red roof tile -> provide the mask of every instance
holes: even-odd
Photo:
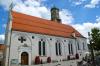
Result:
[[[76,36],[79,37],[84,37],[82,35],[71,26],[58,23],[53,21],[47,20],[40,18],[32,16],[27,15],[20,13],[16,12],[12,12],[12,18],[13,16],[12,25],[12,30],[20,31],[27,32],[35,33],[42,34],[50,35],[64,37],[71,37],[73,32],[75,32]]]

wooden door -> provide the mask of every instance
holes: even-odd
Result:
[[[28,65],[28,53],[27,52],[23,52],[21,55],[21,65]]]

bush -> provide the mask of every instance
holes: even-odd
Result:
[[[68,54],[67,59],[70,60],[70,55],[69,56]]]
[[[79,54],[77,52],[75,56],[77,60],[78,58],[79,60]]]
[[[51,63],[51,57],[48,57],[47,59],[47,63]]]
[[[36,56],[35,60],[35,64],[40,64],[41,63],[40,58],[39,56]]]

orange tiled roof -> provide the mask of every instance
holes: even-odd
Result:
[[[27,32],[35,33],[42,34],[50,35],[64,37],[72,37],[72,33],[75,32],[76,36],[79,37],[84,37],[82,35],[71,26],[62,24],[48,20],[47,20],[40,18],[32,16],[27,15],[20,13],[16,12],[12,12],[12,18],[13,16],[12,25],[12,30],[20,31]]]

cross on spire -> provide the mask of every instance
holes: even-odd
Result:
[[[22,36],[17,39],[22,43],[27,40],[26,39],[26,38]]]

